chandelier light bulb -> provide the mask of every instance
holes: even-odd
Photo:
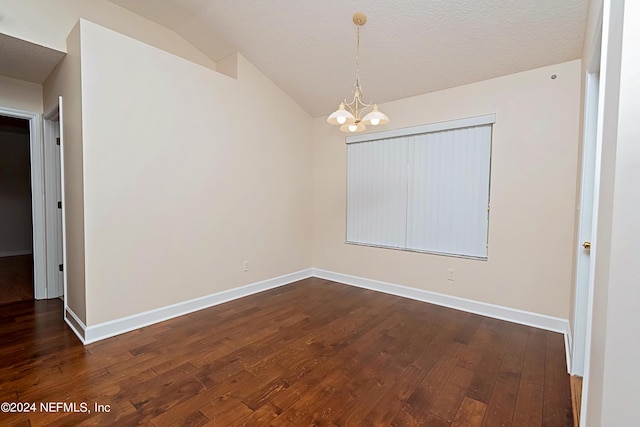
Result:
[[[348,128],[350,132],[355,132],[357,130],[358,126],[355,124],[351,124],[353,125],[349,125]]]
[[[380,125],[381,124],[385,124],[389,122],[389,118],[385,114],[381,112],[376,104],[374,104],[372,110],[367,114],[363,117],[362,121],[367,124],[374,126]]]
[[[341,103],[336,111],[335,111],[327,118],[327,122],[331,124],[338,125],[350,124],[355,122],[355,117],[351,112],[347,110],[344,103]]]

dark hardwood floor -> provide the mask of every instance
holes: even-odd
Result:
[[[0,402],[36,402],[38,411],[31,413],[0,413],[0,425],[127,425],[304,426],[572,426],[571,397],[561,334],[554,333],[318,279],[309,279],[194,313],[83,347],[63,322],[60,300],[19,302],[1,306],[0,315]],[[76,405],[77,412],[42,412],[40,402],[65,402]],[[95,412],[95,404],[108,405],[109,412]],[[85,402],[90,413],[82,413]]]
[[[20,255],[22,256],[0,257],[0,304],[24,300],[32,300],[34,296],[33,271],[33,255]]]

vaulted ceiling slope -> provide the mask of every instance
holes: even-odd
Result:
[[[580,58],[586,26],[587,0],[407,0],[401,1],[369,0],[109,0],[175,31],[214,60],[219,60],[238,50],[313,116],[325,115],[334,110],[341,99],[350,96],[354,84],[356,29],[351,19],[356,11],[366,12],[369,20],[361,30],[361,81],[366,99],[381,103]]]
[[[0,76],[4,76],[39,84],[43,83],[63,57],[65,53],[4,34],[0,33],[0,72]]]

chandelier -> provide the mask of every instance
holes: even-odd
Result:
[[[376,104],[370,103],[365,103],[362,98],[362,90],[360,85],[359,70],[360,27],[365,24],[367,19],[365,13],[358,12],[353,15],[353,21],[357,28],[357,34],[356,57],[355,63],[356,67],[356,75],[355,88],[353,92],[353,100],[347,104],[346,98],[339,106],[338,109],[327,118],[328,123],[340,126],[341,131],[349,133],[356,133],[366,130],[367,125],[375,126],[388,123],[390,120],[385,114],[381,112]]]

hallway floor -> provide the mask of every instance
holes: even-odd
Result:
[[[34,299],[33,268],[33,255],[22,255],[20,256],[0,257],[0,304],[19,301]]]

